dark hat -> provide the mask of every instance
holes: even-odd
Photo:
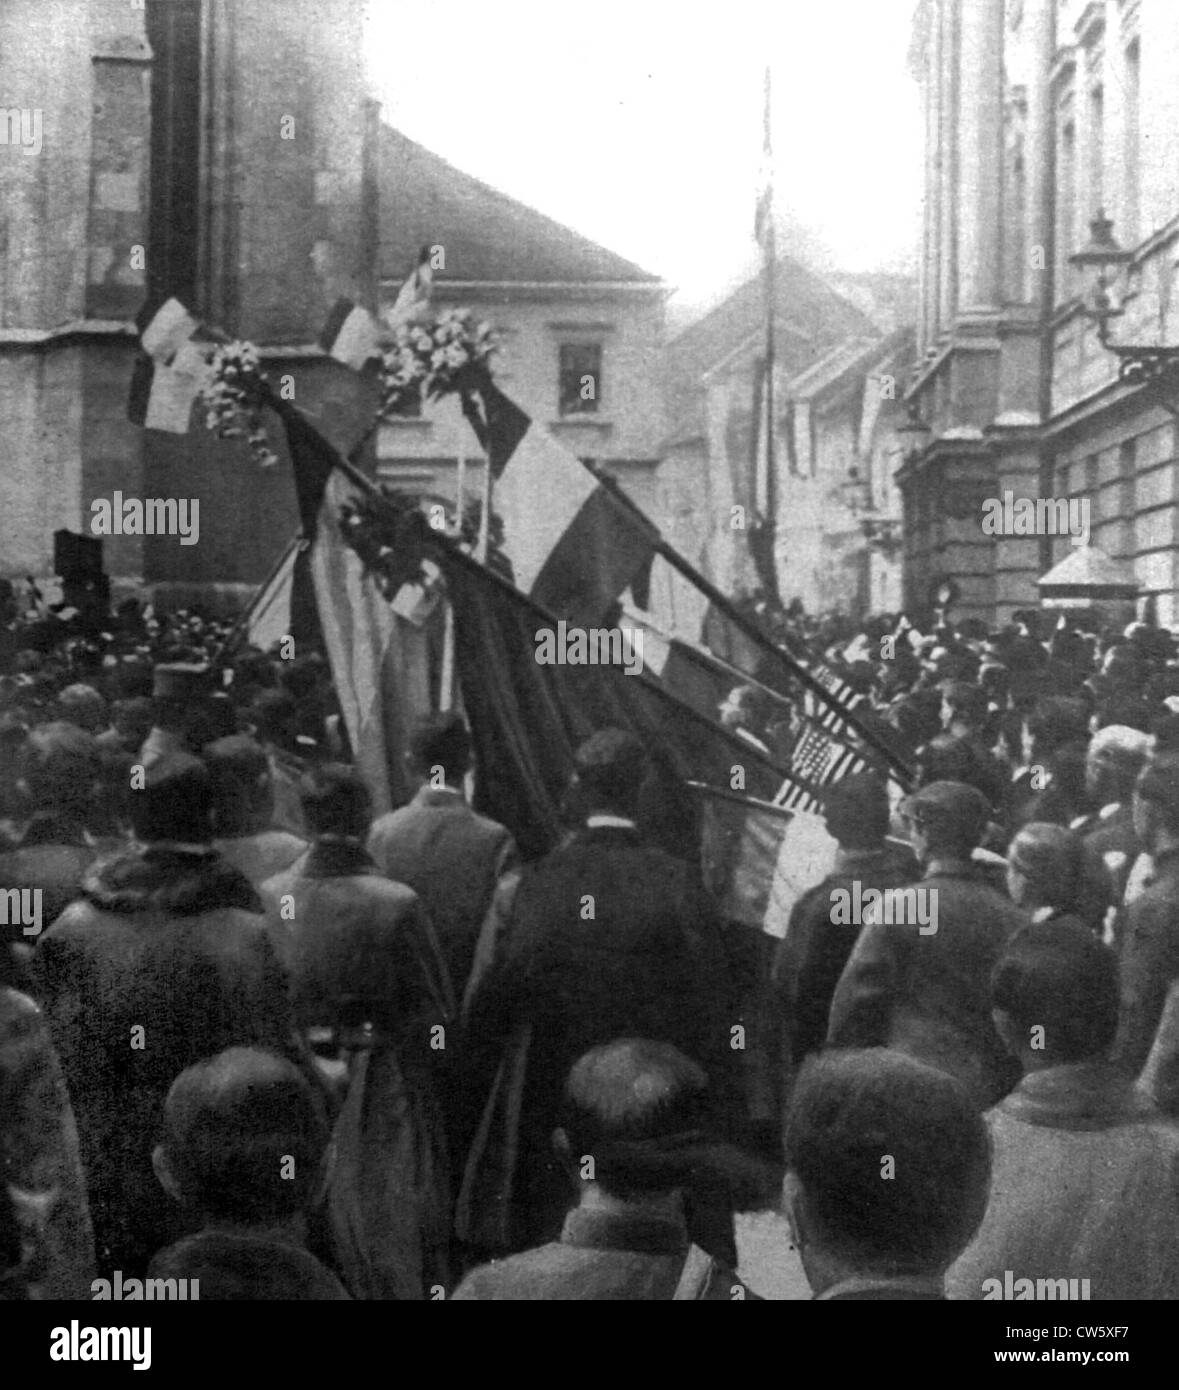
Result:
[[[977,840],[985,827],[989,816],[989,807],[986,798],[979,790],[962,782],[950,781],[936,781],[928,784],[904,799],[900,806],[901,814],[922,824],[934,824],[958,831],[963,837],[970,836]]]
[[[206,664],[171,663],[157,665],[154,670],[152,694],[154,698],[181,701],[199,698],[212,693],[214,685],[210,667]]]

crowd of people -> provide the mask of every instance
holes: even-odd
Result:
[[[658,844],[645,823],[656,760],[629,731],[602,728],[578,748],[564,839],[542,859],[523,863],[508,829],[469,805],[472,739],[460,715],[432,714],[414,726],[407,759],[413,799],[380,816],[351,762],[325,659],[233,645],[231,627],[193,610],[155,616],[133,602],[84,625],[8,589],[0,616],[0,1087],[4,1189],[0,1212],[0,1297],[89,1299],[138,1281],[161,1296],[212,1299],[742,1299],[760,1296],[741,1259],[740,1212],[782,1212],[781,1261],[797,1260],[816,1299],[985,1299],[1023,1283],[1041,1297],[1179,1297],[1179,650],[1170,633],[1142,624],[1107,632],[1029,612],[1002,630],[941,621],[926,638],[891,615],[857,632],[790,613],[757,615],[774,639],[808,643],[861,696],[860,715],[914,774],[901,795],[883,763],[826,788],[821,811],[836,846],[831,871],[792,904],[750,977],[748,951],[705,888],[699,852]],[[801,730],[798,708],[734,692],[719,720],[773,752]],[[838,900],[868,904],[850,917],[832,910]]]

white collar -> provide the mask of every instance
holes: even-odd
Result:
[[[626,818],[605,814],[595,814],[588,817],[586,821],[586,827],[592,829],[609,827],[615,828],[638,829],[635,821]]]

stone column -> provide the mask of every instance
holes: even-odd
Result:
[[[958,157],[958,311],[967,312],[996,308],[1001,300],[1002,132],[1002,67],[1004,28],[1004,0],[964,0],[960,7]]]
[[[956,121],[959,60],[957,45],[957,24],[958,0],[939,0],[935,21],[936,42],[935,46],[936,64],[934,78],[937,85],[936,163],[938,184],[938,220],[935,232],[935,252],[938,270],[937,333],[944,332],[952,323],[956,306],[956,281],[957,249],[955,232],[958,200],[957,191],[957,128]]]
[[[1029,72],[1026,88],[1025,163],[1025,243],[1029,256],[1029,269],[1024,278],[1030,289],[1029,299],[1040,317],[1050,313],[1052,305],[1053,215],[1055,184],[1055,134],[1050,75],[1055,45],[1055,0],[1025,0],[1023,20],[1028,48]],[[1034,256],[1039,247],[1043,256]]]

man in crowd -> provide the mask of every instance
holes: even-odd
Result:
[[[267,936],[260,901],[248,881],[212,849],[210,778],[202,763],[188,755],[171,754],[152,764],[130,804],[138,844],[90,869],[83,878],[82,894],[37,941],[36,975],[76,1112],[102,1274],[120,1268],[125,1276],[141,1277],[151,1253],[176,1235],[177,1215],[151,1179],[150,1155],[168,1086],[185,1065],[237,1043],[283,1051],[292,1045],[293,1025],[282,973]]]
[[[799,1077],[785,1121],[786,1179],[783,1198],[795,1242],[816,1300],[942,1300],[944,1273],[975,1232],[986,1205],[991,1158],[983,1122],[965,1088],[946,1073],[890,1050],[831,1052],[810,1058]]]
[[[1175,1299],[1179,1294],[1179,1131],[1159,1117],[1128,1076],[1107,1061],[1118,1018],[1117,968],[1113,953],[1078,922],[1058,918],[1027,929],[1014,936],[996,967],[991,988],[997,1029],[1024,1072],[1020,1085],[986,1116],[995,1149],[990,1201],[978,1235],[949,1274],[950,1297],[993,1298],[1005,1280],[1087,1280],[1091,1299]]]
[[[754,1297],[732,1272],[690,1241],[684,1211],[684,1193],[707,1167],[742,1166],[736,1156],[715,1142],[707,1078],[702,1068],[667,1043],[627,1038],[592,1049],[575,1063],[566,1083],[559,1127],[550,1138],[577,1203],[566,1217],[557,1241],[470,1271],[454,1294],[457,1300],[726,1300]]]
[[[461,993],[470,973],[478,931],[487,913],[497,882],[516,862],[516,848],[510,832],[500,824],[470,809],[462,787],[471,762],[470,737],[462,718],[452,712],[423,717],[413,732],[408,757],[411,775],[420,785],[410,804],[381,817],[373,824],[367,850],[385,875],[412,888],[422,900],[441,946],[456,993]]]
[[[912,883],[921,870],[910,850],[886,841],[889,824],[887,788],[876,773],[866,772],[847,777],[825,791],[824,806],[825,827],[840,846],[832,873],[799,899],[792,911],[785,936],[776,951],[770,974],[774,1017],[783,1034],[785,1071],[796,1070],[807,1055],[820,1049],[826,1038],[830,1005],[837,984],[861,930],[861,923],[837,912],[836,905],[845,893],[850,900],[856,891],[883,890]]]
[[[551,1239],[559,1230],[567,1199],[567,1181],[549,1143],[557,1118],[563,1085],[574,1060],[591,1048],[621,1036],[640,1036],[676,1045],[722,1087],[731,1072],[731,1029],[736,1013],[717,917],[695,873],[687,864],[643,843],[634,819],[645,772],[644,747],[634,736],[614,728],[595,733],[577,751],[578,796],[585,818],[566,843],[509,881],[486,925],[464,1005],[466,1032],[463,1056],[468,1065],[497,1058],[517,1079],[519,1164],[511,1195],[499,1190],[474,1199],[466,1236],[479,1245],[519,1249]],[[476,1171],[492,1155],[477,1147],[468,1162],[468,1191],[477,1186]],[[494,1109],[506,1100],[492,1064],[488,1104]],[[488,1211],[495,1213],[495,1234],[475,1231]]]
[[[1099,730],[1090,741],[1085,767],[1086,789],[1092,810],[1090,814],[1072,825],[1083,835],[1086,855],[1092,862],[1104,864],[1109,884],[1109,903],[1120,904],[1130,871],[1141,847],[1135,832],[1132,810],[1132,795],[1136,779],[1146,759],[1150,744],[1150,736],[1136,728],[1111,723]]]
[[[888,921],[882,906],[865,911],[865,926],[837,986],[830,1013],[828,1045],[838,1047],[887,1046],[950,1072],[963,1082],[979,1105],[991,1104],[1005,1093],[1015,1079],[990,1018],[989,975],[1006,941],[1027,919],[1007,898],[983,880],[971,857],[985,826],[988,807],[978,789],[954,782],[933,782],[905,800],[901,805],[924,875],[903,921]]]
[[[1169,987],[1179,979],[1179,773],[1179,754],[1169,753],[1152,761],[1139,775],[1133,793],[1133,825],[1138,842],[1151,857],[1153,867],[1140,895],[1122,911],[1117,932],[1120,950],[1121,1000],[1119,1025],[1113,1058],[1132,1074],[1142,1068],[1153,1045]]]
[[[208,743],[201,753],[211,775],[213,796],[214,847],[256,887],[292,865],[309,849],[306,841],[288,831],[273,827],[273,797],[270,765],[264,749],[247,735],[234,735]]]

